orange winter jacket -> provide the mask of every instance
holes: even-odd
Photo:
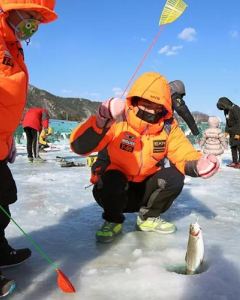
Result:
[[[21,45],[17,40],[13,31],[9,26],[5,19],[8,17],[8,11],[15,9],[21,9],[36,10],[42,15],[43,19],[41,22],[46,23],[56,19],[56,15],[53,11],[55,0],[0,0],[0,161],[6,159],[10,150],[12,142],[12,137],[21,119],[21,116],[26,102],[28,83],[28,74],[26,66],[24,62],[23,51]]]
[[[179,171],[184,174],[186,162],[198,160],[202,155],[200,152],[196,151],[179,127],[176,121],[172,119],[171,99],[168,85],[165,79],[159,73],[144,73],[134,84],[128,94],[126,103],[125,118],[120,121],[115,121],[111,127],[101,129],[96,126],[96,116],[91,116],[87,121],[76,128],[71,135],[70,139],[72,151],[82,155],[88,155],[93,152],[106,151],[109,160],[109,164],[107,170],[114,169],[123,172],[127,177],[129,181],[137,182],[141,182],[147,177],[157,172],[161,167],[160,163],[164,158],[168,158],[171,163],[174,164]],[[164,105],[168,113],[156,124],[150,124],[138,118],[132,105],[131,101],[134,96],[141,97],[150,101]],[[165,130],[168,123],[169,130]]]

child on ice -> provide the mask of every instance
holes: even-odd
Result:
[[[208,120],[209,129],[208,127],[203,134],[203,138],[200,142],[200,147],[201,147],[204,154],[213,154],[217,156],[220,163],[221,163],[221,156],[227,148],[227,144],[226,139],[223,132],[222,131],[219,127],[220,123],[219,118],[218,118],[214,116],[210,116]]]

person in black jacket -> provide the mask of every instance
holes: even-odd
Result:
[[[169,82],[169,84],[171,92],[172,106],[173,110],[177,112],[177,113],[186,123],[190,129],[193,135],[195,136],[199,135],[199,130],[193,117],[193,116],[189,110],[188,107],[183,99],[184,96],[186,95],[184,83],[182,81],[178,80],[174,80],[174,81]]]
[[[226,166],[237,168],[240,168],[240,107],[225,97],[220,97],[217,103],[217,107],[219,110],[223,110],[226,118],[226,123],[225,132],[229,134],[229,141],[231,149],[232,157],[232,162]]]

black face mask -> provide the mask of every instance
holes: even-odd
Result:
[[[136,115],[136,116],[144,121],[148,122],[146,123],[154,124],[158,123],[160,119],[164,117],[166,115],[167,111],[164,110],[164,111],[153,114],[139,108],[138,107],[138,111]]]

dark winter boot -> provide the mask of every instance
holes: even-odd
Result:
[[[227,167],[231,167],[236,168],[238,164],[238,163],[233,162],[231,163],[226,165]]]
[[[16,285],[14,280],[11,280],[6,278],[2,275],[0,275],[0,298],[4,297],[10,294],[14,290]]]
[[[0,268],[2,268],[14,266],[19,264],[23,262],[31,256],[31,250],[27,248],[20,249],[16,249],[16,250],[12,248],[9,245],[2,249],[0,249],[1,256],[0,254]]]

